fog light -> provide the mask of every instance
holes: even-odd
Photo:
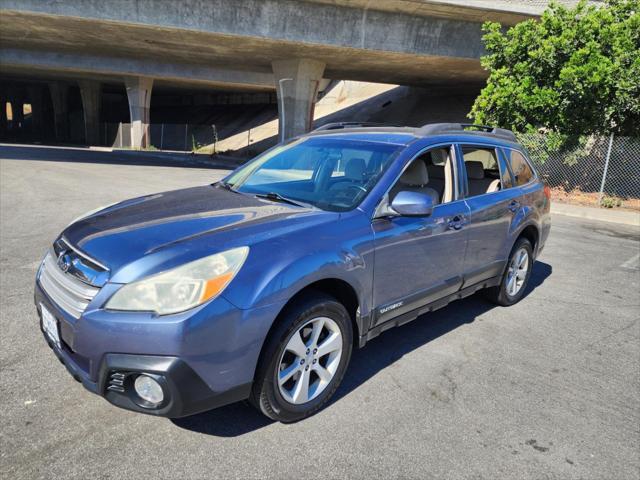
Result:
[[[158,405],[163,401],[164,395],[161,385],[152,377],[145,375],[140,375],[135,379],[134,386],[136,392],[139,397],[147,402],[154,405]]]

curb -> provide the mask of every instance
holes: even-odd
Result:
[[[640,212],[628,211],[580,206],[567,204],[555,203],[551,203],[551,215],[561,215],[585,219],[640,227]]]
[[[222,169],[233,170],[248,160],[229,156],[223,156],[219,155],[213,158],[206,154],[200,154],[188,152],[158,151],[147,151],[113,148],[111,152],[126,156],[131,156],[139,158],[144,157],[162,160],[167,160],[174,163],[181,163],[206,167]]]

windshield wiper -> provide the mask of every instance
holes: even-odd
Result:
[[[224,188],[229,191],[236,193],[241,193],[239,192],[233,188],[233,185],[229,183],[221,181],[220,181],[216,184]]]
[[[270,192],[266,193],[258,193],[254,194],[256,197],[263,198],[273,201],[281,202],[282,203],[287,203],[296,206],[310,208],[314,208],[310,204],[306,204],[302,202],[292,200],[281,195],[275,192]]]

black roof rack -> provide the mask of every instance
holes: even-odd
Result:
[[[489,126],[461,123],[435,123],[431,124],[426,124],[419,129],[419,133],[422,135],[430,135],[452,133],[480,133],[495,136],[509,141],[516,142],[517,140],[514,134],[511,130]]]
[[[371,122],[365,122],[348,121],[344,122],[338,122],[328,123],[321,126],[313,130],[315,132],[319,131],[334,130],[350,128],[382,127],[397,127],[398,125],[385,124],[381,123]]]
[[[419,128],[403,127],[398,125],[369,122],[346,121],[344,122],[335,122],[325,124],[313,130],[313,132],[318,132],[334,130],[384,127],[391,128],[398,130],[409,130],[420,136],[457,133],[458,134],[469,134],[493,137],[497,137],[512,142],[517,143],[517,139],[511,130],[483,125],[478,125],[467,123],[438,123],[426,124]]]

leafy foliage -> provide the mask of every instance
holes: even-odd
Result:
[[[483,27],[485,34],[483,38],[487,53],[481,60],[483,67],[489,71],[488,83],[476,100],[469,115],[476,123],[496,125],[521,132],[530,132],[542,129],[557,133],[558,137],[548,140],[562,144],[569,135],[613,132],[622,135],[640,135],[640,0],[609,0],[600,6],[588,5],[584,0],[571,10],[553,2],[539,20],[527,20],[504,31],[499,23],[487,22]]]
[[[535,162],[539,164],[543,164],[556,153],[561,152],[564,164],[570,166],[577,164],[580,160],[591,154],[595,141],[594,136],[560,134],[554,131],[547,131],[543,134],[529,133],[518,133],[516,136],[520,144],[525,147],[530,158]]]
[[[613,208],[622,206],[623,204],[622,200],[620,198],[613,196],[604,196],[601,201],[600,203],[602,207],[607,208]]]

